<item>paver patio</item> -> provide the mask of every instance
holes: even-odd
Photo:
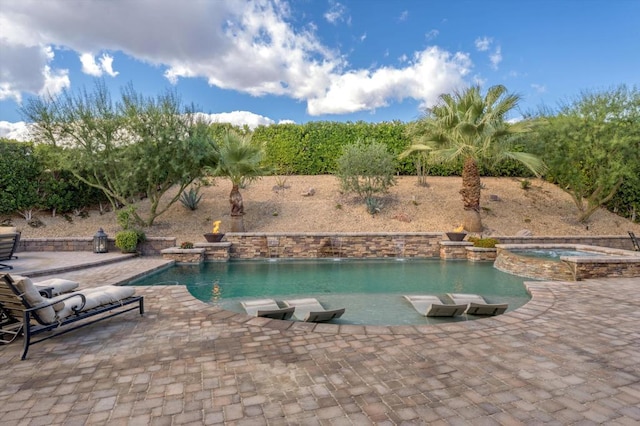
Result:
[[[382,327],[318,325],[254,318],[213,308],[193,298],[183,286],[137,287],[137,293],[145,296],[145,317],[134,312],[110,319],[33,346],[26,361],[20,361],[22,339],[0,348],[0,425],[74,424],[218,424],[241,425],[324,424],[328,425],[407,424],[506,425],[519,424],[640,424],[640,278],[590,280],[582,282],[529,282],[532,301],[515,311],[493,318],[439,325]],[[79,280],[82,287],[122,282],[166,263],[159,258],[137,258],[90,268],[57,272],[55,276]],[[44,274],[48,263],[67,268],[98,255],[54,254],[54,260],[40,254],[21,253],[14,273],[29,272]]]

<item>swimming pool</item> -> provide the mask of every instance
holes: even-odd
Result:
[[[178,284],[185,285],[193,296],[207,303],[235,312],[244,313],[240,301],[262,298],[272,298],[279,301],[291,298],[315,297],[328,309],[346,307],[346,313],[333,323],[379,325],[425,324],[470,320],[476,317],[438,318],[427,318],[418,314],[402,296],[408,294],[429,294],[438,296],[446,303],[451,303],[446,296],[446,292],[482,294],[489,303],[509,303],[509,311],[521,306],[530,299],[524,287],[522,278],[498,271],[489,263],[444,260],[343,260],[299,260],[210,262],[198,265],[178,265],[129,283],[136,286]]]

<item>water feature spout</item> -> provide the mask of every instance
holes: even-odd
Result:
[[[398,238],[400,239],[395,239],[393,240],[395,251],[396,258],[400,258],[400,259],[404,258],[405,254],[405,240],[402,238]]]
[[[342,247],[342,238],[340,237],[331,237],[330,242],[333,255],[334,258],[339,258],[341,257]]]
[[[280,257],[280,244],[279,237],[266,237],[267,241],[268,255],[269,258],[276,258]]]

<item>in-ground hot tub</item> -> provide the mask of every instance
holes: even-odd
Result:
[[[529,278],[569,281],[575,281],[591,278],[614,277],[640,277],[640,252],[577,244],[497,244],[497,256],[493,266],[504,272]]]

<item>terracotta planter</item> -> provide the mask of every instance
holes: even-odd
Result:
[[[466,232],[447,232],[446,234],[450,241],[463,241],[467,234]]]
[[[205,233],[204,236],[207,242],[213,243],[216,242],[220,242],[224,236],[226,234],[222,233]]]

